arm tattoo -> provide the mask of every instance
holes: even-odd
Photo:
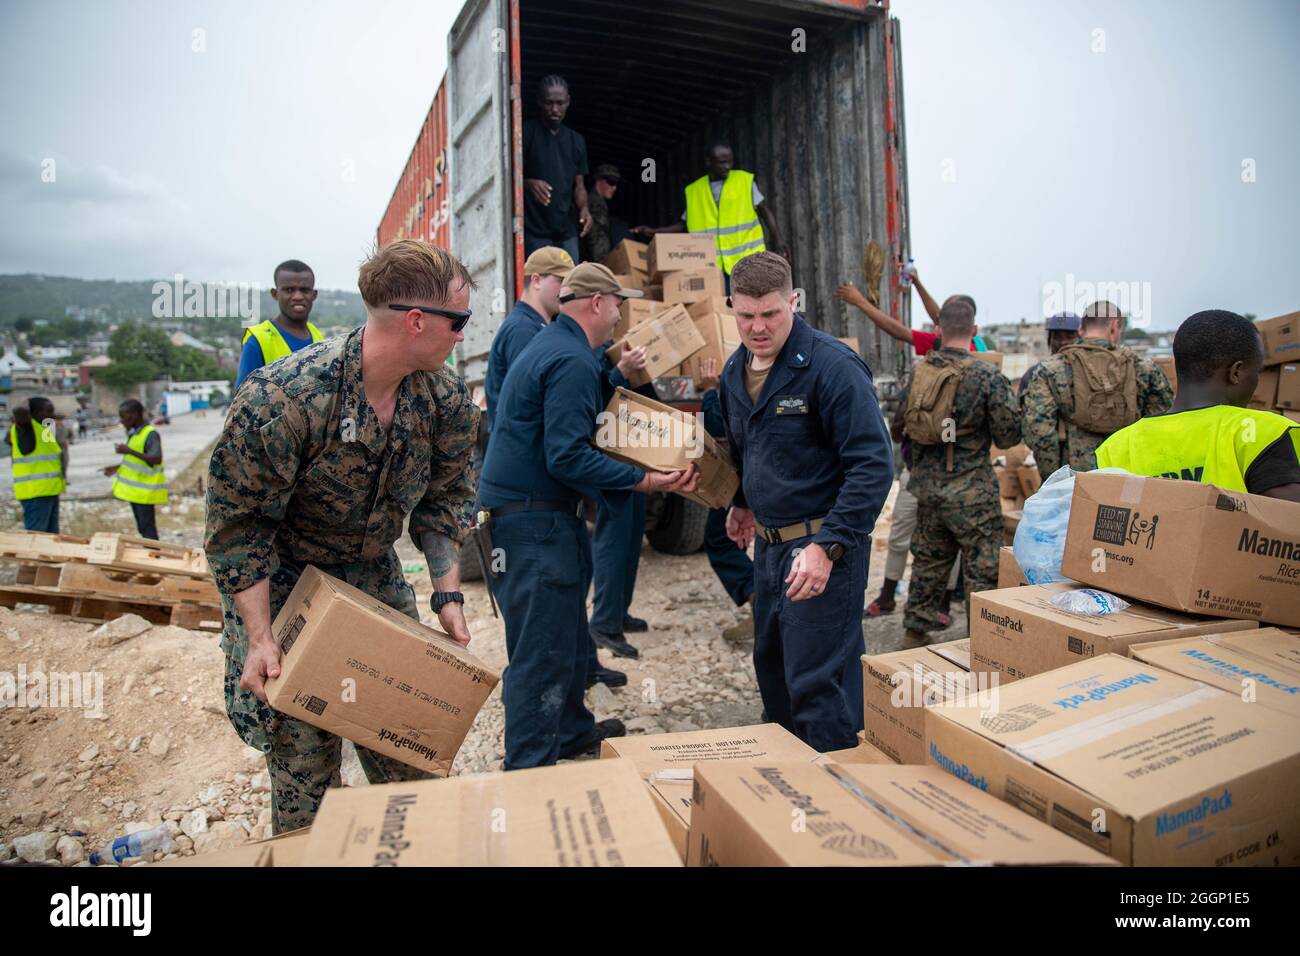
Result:
[[[458,568],[459,558],[459,549],[453,541],[445,536],[427,532],[421,535],[421,544],[429,566],[429,573],[434,580],[446,576],[454,568]]]

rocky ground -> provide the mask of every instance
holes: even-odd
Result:
[[[90,714],[85,707],[15,707],[0,711],[0,861],[82,863],[91,852],[127,832],[165,825],[172,838],[172,855],[188,856],[264,838],[270,833],[269,783],[261,755],[243,745],[226,719],[221,694],[222,658],[215,635],[125,618],[100,627],[21,608],[14,612],[0,608],[0,681],[23,668],[30,686],[36,673],[97,673],[102,681],[102,713]],[[721,632],[748,617],[732,605],[702,555],[664,556],[645,546],[633,613],[650,621],[650,633],[629,636],[642,655],[631,662],[600,651],[602,662],[629,674],[628,686],[612,691],[600,684],[588,692],[588,704],[598,718],[621,717],[631,733],[673,732],[759,722],[761,709],[751,661],[752,643],[727,641]],[[455,762],[453,774],[499,770],[503,755],[503,714],[499,687],[482,709]],[[503,625],[493,615],[482,583],[465,584],[472,650],[495,669],[506,665]],[[130,511],[111,502],[66,502],[62,516],[64,532],[84,535],[99,530],[132,531]],[[181,497],[158,516],[164,540],[201,545],[203,500]],[[901,612],[863,623],[867,649],[874,653],[902,645]],[[429,582],[422,557],[405,538],[398,548],[428,619]],[[880,586],[890,508],[886,508],[877,532],[869,596]],[[342,769],[345,786],[367,783],[348,744]],[[953,627],[938,639],[955,639],[965,633],[965,618],[957,612]],[[0,569],[12,579],[12,565]]]

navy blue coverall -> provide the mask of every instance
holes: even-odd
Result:
[[[504,380],[496,409],[499,425],[489,444],[478,492],[484,509],[524,504],[536,508],[493,517],[489,525],[493,548],[502,551],[505,567],[492,584],[505,622],[508,663],[503,680],[506,770],[553,764],[561,754],[580,751],[596,739],[594,719],[584,703],[590,641],[585,603],[592,567],[590,540],[578,508],[584,494],[599,501],[606,490],[627,491],[642,480],[645,471],[604,456],[592,444],[598,413],[603,410],[600,366],[581,326],[563,313],[535,336],[514,361]]]
[[[877,402],[870,370],[854,351],[830,335],[816,330],[796,313],[789,338],[771,368],[757,402],[752,404],[743,381],[749,351],[743,346],[724,364],[719,397],[732,457],[742,477],[735,505],[753,510],[757,523],[771,529],[824,517],[823,526],[814,534],[771,545],[758,536],[755,545],[754,665],[766,715],[820,752],[853,747],[863,723],[863,694],[860,659],[864,651],[862,619],[872,529],[892,484],[892,446]],[[845,547],[821,594],[795,604],[786,597],[786,583],[796,552],[812,543]]]
[[[517,301],[493,337],[484,384],[490,434],[495,418],[495,412],[499,399],[501,388],[510,367],[524,348],[546,324],[546,319],[531,306],[521,299]]]
[[[711,567],[731,599],[738,606],[744,604],[754,592],[754,565],[747,552],[739,548],[731,541],[726,532],[727,507],[710,509],[706,520],[704,546]],[[717,390],[711,389],[702,397],[701,410],[706,432],[712,437],[725,440],[726,434]]]

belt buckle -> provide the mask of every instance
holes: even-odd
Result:
[[[780,530],[775,528],[769,528],[765,527],[763,530],[763,537],[766,542],[771,545],[776,545],[781,543],[781,539]]]

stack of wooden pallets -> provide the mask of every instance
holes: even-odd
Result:
[[[12,608],[19,604],[42,605],[59,614],[86,621],[107,621],[131,612],[157,624],[171,624],[197,630],[220,631],[222,624],[221,601],[202,550],[114,533],[99,533],[90,538],[27,532],[0,532],[0,559],[18,562],[17,583],[0,587],[0,606]]]

